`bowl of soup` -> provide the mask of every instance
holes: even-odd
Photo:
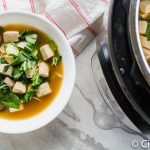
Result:
[[[65,37],[59,29],[49,21],[43,17],[38,15],[33,14],[24,12],[8,12],[0,14],[1,19],[0,20],[0,132],[12,134],[23,133],[32,131],[40,128],[51,122],[63,109],[67,103],[69,99],[74,85],[75,79],[75,62],[73,54],[69,44]]]

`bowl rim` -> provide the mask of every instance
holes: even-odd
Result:
[[[30,132],[38,129],[44,126],[45,126],[58,116],[62,111],[68,102],[72,92],[75,82],[76,70],[75,59],[70,45],[64,34],[62,33],[58,27],[57,27],[51,22],[47,19],[42,16],[43,15],[34,14],[29,12],[21,11],[8,11],[6,12],[0,13],[0,17],[4,15],[24,15],[28,16],[33,17],[40,20],[41,21],[46,22],[51,26],[49,27],[53,29],[51,30],[55,30],[63,40],[65,45],[67,46],[69,55],[71,60],[72,60],[72,82],[69,88],[70,88],[68,95],[64,101],[64,102],[61,106],[60,108],[59,106],[59,111],[58,111],[50,118],[49,116],[45,122],[40,124],[35,127],[31,127],[29,130],[29,128],[27,129],[25,128],[20,130],[19,128],[17,131],[13,131],[9,129],[1,130],[1,128],[0,127],[0,132],[2,133],[13,134],[17,134]],[[19,122],[20,120],[9,120],[9,122]],[[28,118],[26,119],[21,119],[23,120],[24,120],[24,121],[28,119]],[[52,105],[50,102],[49,106]],[[30,118],[31,120],[34,116]],[[19,23],[22,24],[26,24],[24,23]],[[60,91],[59,91],[57,95],[58,95]],[[43,110],[43,112],[45,111],[47,110]],[[7,118],[5,121],[7,122]],[[39,114],[42,113],[41,111]],[[54,100],[55,101],[56,97]]]

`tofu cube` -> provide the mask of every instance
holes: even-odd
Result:
[[[32,86],[30,85],[28,85],[27,90],[31,90],[32,88]]]
[[[26,85],[21,83],[22,82],[16,82],[14,86],[13,87],[12,91],[15,93],[20,94],[24,94],[26,91]]]
[[[147,37],[143,36],[140,36],[141,42],[143,47],[147,49],[150,49],[150,41],[147,40]]]
[[[9,108],[9,110],[11,113],[23,110],[24,109],[23,104],[20,104],[20,105],[19,109],[11,108]]]
[[[15,83],[15,82],[8,77],[7,76],[4,80],[4,83],[8,85],[9,87],[13,87]]]
[[[145,21],[139,21],[139,30],[140,34],[145,34],[147,30],[147,22]]]
[[[49,75],[49,67],[45,62],[41,62],[39,65],[39,75],[43,77],[48,77]]]
[[[32,78],[33,75],[35,71],[35,68],[33,68],[33,69],[25,72],[27,78]]]
[[[7,62],[7,63],[11,64],[14,59],[13,56],[5,55],[4,57]]]
[[[149,50],[145,48],[143,48],[143,51],[145,56],[150,55],[150,50]]]
[[[7,31],[3,33],[3,36],[4,42],[18,42],[19,34],[19,32],[17,31]]]
[[[150,13],[150,1],[148,0],[143,0],[142,2],[141,0],[140,7],[140,12],[145,14]]]
[[[139,15],[144,19],[146,19],[150,18],[150,13],[146,14],[139,13],[141,14]]]
[[[146,56],[146,59],[149,64],[150,64],[150,55]]]
[[[11,76],[13,69],[13,67],[11,65],[6,72],[3,72],[4,67],[8,65],[6,64],[0,64],[0,73],[8,76]]]
[[[52,92],[50,87],[48,83],[46,82],[42,84],[38,87],[38,89],[36,93],[37,97],[41,97],[51,93]]]
[[[45,45],[40,48],[40,51],[44,60],[48,60],[50,58],[54,56],[54,54],[52,50],[48,44]]]

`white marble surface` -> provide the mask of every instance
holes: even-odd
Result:
[[[75,86],[71,97],[69,103],[61,114],[52,122],[45,127],[33,132],[25,134],[16,135],[12,135],[0,134],[0,150],[132,150],[131,143],[132,139],[140,140],[143,138],[135,132],[130,132],[121,127],[120,122],[117,118],[110,110],[103,100],[96,86],[91,69],[91,58],[95,50],[95,41],[92,42],[84,52],[81,53],[76,59],[77,74]],[[141,150],[141,148],[138,149]]]

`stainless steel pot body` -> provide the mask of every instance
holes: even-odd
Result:
[[[145,58],[142,47],[140,39],[138,23],[139,17],[139,12],[140,0],[131,0],[130,10],[129,15],[129,28],[131,43],[132,47],[136,60],[141,72],[148,84],[150,87],[150,68]]]
[[[137,97],[137,93],[141,95],[141,93],[137,87],[138,86],[135,81],[134,78],[134,74],[136,74],[136,76],[139,72],[143,80],[141,80],[143,84],[143,81],[147,84],[144,78],[143,79],[144,74],[141,74],[142,70],[139,70],[139,62],[137,66],[138,70],[139,71],[133,72],[131,77],[131,71],[133,63],[134,61],[137,65],[136,60],[138,63],[138,57],[133,59],[131,60],[133,61],[128,61],[128,57],[130,59],[132,58],[130,54],[128,54],[128,50],[132,52],[132,48],[128,48],[130,47],[128,42],[131,38],[131,42],[134,48],[134,54],[136,57],[136,53],[140,56],[143,55],[142,61],[143,60],[145,60],[146,65],[147,64],[141,47],[141,54],[138,52],[136,52],[136,46],[137,46],[141,45],[140,40],[139,38],[138,43],[136,45],[135,42],[139,37],[138,26],[138,15],[139,5],[137,6],[141,1],[134,0],[112,0],[112,3],[109,12],[108,22],[106,26],[105,27],[106,31],[103,30],[104,34],[104,35],[99,37],[98,40],[99,56],[102,56],[99,54],[107,54],[108,52],[108,56],[105,56],[105,59],[109,56],[111,66],[112,70],[108,70],[107,72],[111,72],[110,77],[114,72],[115,79],[117,83],[120,88],[118,91],[124,95],[124,99],[121,95],[117,94],[115,98],[122,109],[127,115],[141,130],[145,132],[150,131],[150,118],[146,111],[145,110],[145,105],[140,106],[142,105]],[[130,11],[133,10],[130,5],[129,1],[132,2],[132,6],[134,4],[133,1],[136,3],[136,8],[135,6],[134,9],[136,9],[136,12],[131,12],[133,13],[129,14],[129,7],[130,7]],[[125,69],[125,75],[122,70],[122,65],[119,60],[125,60],[126,63]],[[104,60],[100,58],[99,57],[101,65],[103,66],[102,64],[106,64],[107,63],[102,61]],[[108,85],[111,89],[111,83],[107,79]],[[104,73],[106,72],[104,68],[108,68],[109,64],[108,66],[104,66],[103,68]],[[129,103],[127,107],[123,107],[125,103]],[[133,14],[137,15],[136,18],[132,17]],[[149,101],[146,101],[145,97],[142,97],[142,102],[144,98],[147,103]],[[135,21],[136,23],[136,30],[134,29],[135,27]],[[129,34],[128,27],[130,28],[130,32]],[[146,106],[150,105],[146,103]],[[140,127],[142,124],[142,130]],[[134,38],[133,35],[133,31],[134,33]],[[149,90],[149,86],[147,85],[148,86],[148,90]],[[132,22],[132,26],[130,25]],[[128,37],[128,35],[132,37]],[[105,73],[105,77],[107,77],[106,75]],[[130,18],[128,18],[129,16],[130,15]],[[128,67],[130,68],[126,69]],[[113,95],[115,95],[114,92]],[[129,57],[127,56],[130,55]],[[150,96],[145,96],[148,97]],[[149,112],[149,107],[148,110]],[[136,120],[135,122],[133,121]]]

